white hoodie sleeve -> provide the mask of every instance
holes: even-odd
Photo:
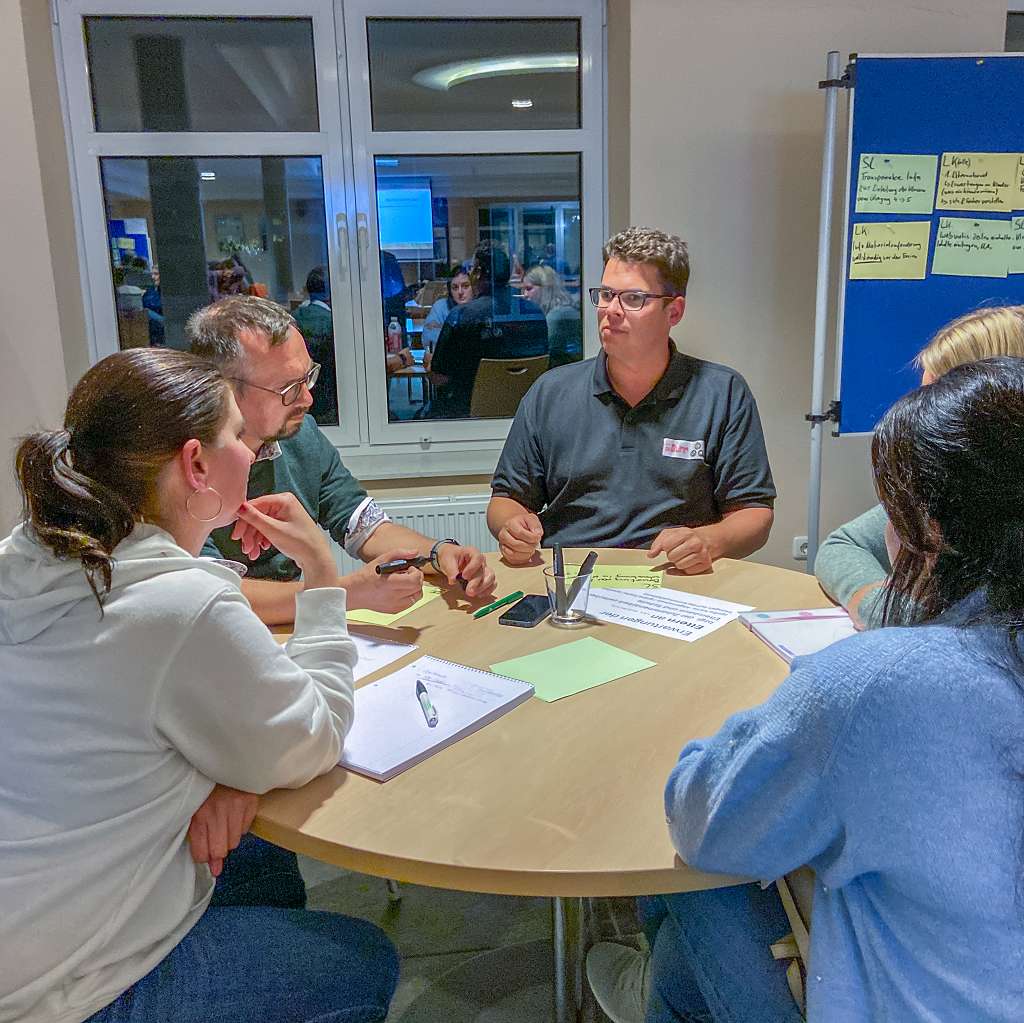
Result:
[[[223,590],[209,602],[190,628],[154,697],[153,718],[156,739],[176,750],[212,781],[258,794],[276,787],[297,787],[335,766],[353,717],[353,668],[358,656],[345,622],[345,590],[336,588],[323,588],[297,593],[294,635],[282,648],[238,591]]]

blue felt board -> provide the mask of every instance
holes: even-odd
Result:
[[[854,223],[927,219],[925,214],[856,214],[857,171],[862,153],[935,154],[946,152],[1024,152],[1024,55],[1012,54],[980,57],[858,57],[855,64],[847,237],[851,238]],[[938,329],[958,315],[984,305],[1024,304],[1024,274],[1012,274],[1005,279],[932,276],[931,269],[938,220],[943,216],[1009,219],[1009,213],[933,211],[926,278],[922,280],[849,280],[849,251],[843,254],[843,276],[845,293],[840,380],[841,409],[839,434],[871,432],[889,405],[919,383],[919,372],[911,365],[914,357]]]

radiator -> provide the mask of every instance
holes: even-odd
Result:
[[[386,500],[378,501],[381,507],[393,521],[433,539],[454,538],[465,544],[473,546],[482,551],[497,551],[497,544],[486,526],[486,510],[490,493],[479,494]],[[342,574],[350,572],[362,564],[348,556],[336,543],[333,551]]]

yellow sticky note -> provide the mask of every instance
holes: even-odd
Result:
[[[658,588],[663,585],[664,571],[645,566],[603,565],[594,565],[592,572],[591,588]],[[566,565],[566,577],[576,576],[580,566]]]
[[[939,219],[931,273],[943,275],[1006,278],[1011,258],[1012,227],[1010,221],[957,217],[943,217]]]
[[[1024,273],[1024,216],[1014,216],[1011,220],[1011,232],[1010,255],[1008,263],[1008,273],[1013,274]]]
[[[930,221],[854,223],[851,244],[849,276],[851,280],[881,279],[885,280],[904,279],[921,280],[925,278],[930,228]]]
[[[1013,201],[1013,208],[1016,210],[1024,210],[1024,154],[1019,156],[1016,171],[1015,181],[1016,187],[1016,195]]]
[[[932,213],[939,157],[932,155],[873,154],[862,153],[859,159],[855,208],[856,213],[885,213],[928,214]]]
[[[422,597],[417,602],[407,609],[394,613],[386,613],[365,609],[356,609],[347,612],[346,619],[350,622],[385,626],[390,625],[436,598],[441,592],[440,588],[429,584],[424,584]]]
[[[1021,153],[943,153],[935,205],[936,209],[968,211],[996,211],[1009,212],[1014,208],[1020,194],[1018,170]]]

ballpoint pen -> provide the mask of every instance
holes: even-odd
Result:
[[[552,564],[556,595],[556,614],[559,618],[566,616],[568,605],[566,599],[564,559],[562,545],[557,543],[553,547]]]
[[[570,588],[566,600],[566,604],[567,608],[571,608],[573,603],[578,595],[586,579],[592,572],[595,564],[598,558],[598,552],[592,551],[587,556],[583,563],[577,576]]]
[[[417,679],[416,686],[416,695],[427,724],[431,728],[435,727],[438,722],[438,717],[437,712],[430,699],[427,689],[421,681]]]
[[[524,596],[524,592],[520,590],[506,596],[473,612],[473,619],[480,618],[499,608],[518,600]]]

